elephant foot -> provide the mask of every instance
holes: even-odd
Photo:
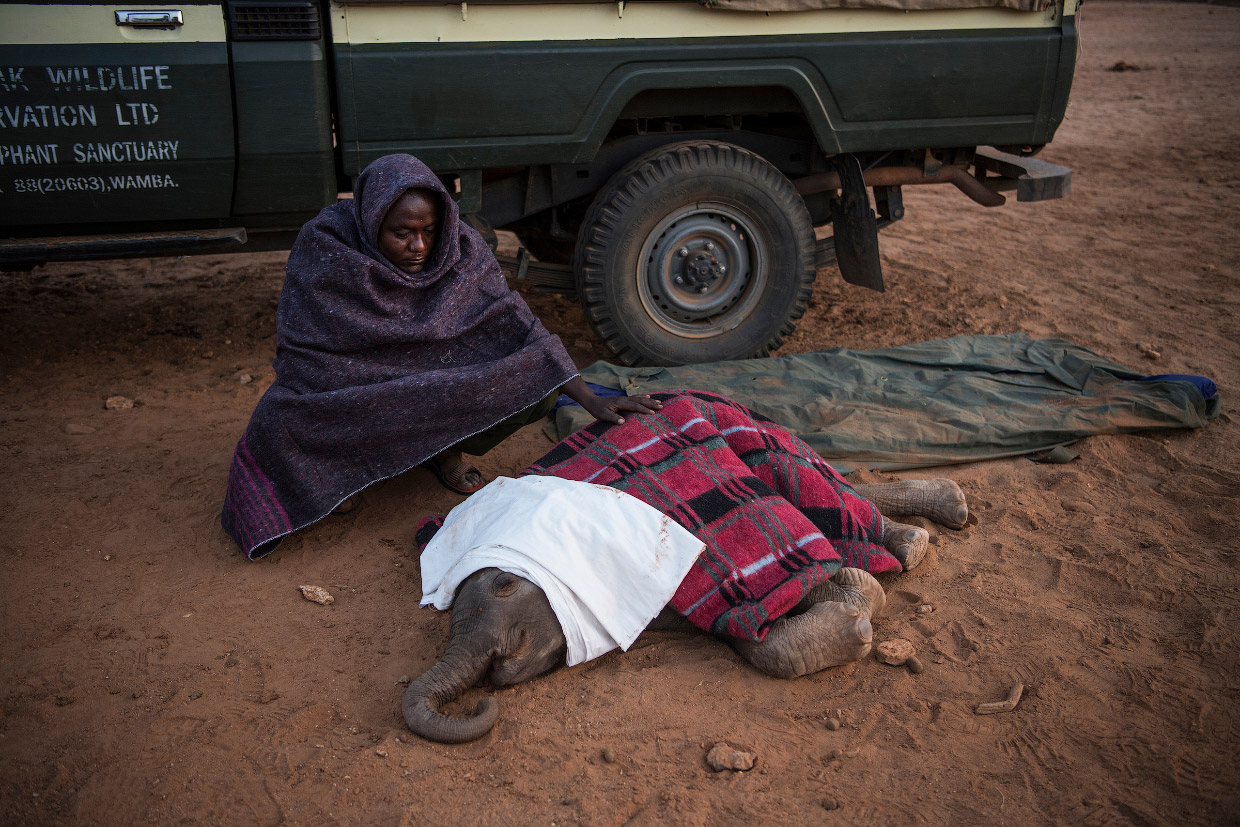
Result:
[[[861,610],[869,620],[878,616],[885,606],[885,591],[877,579],[863,569],[847,567],[837,572],[832,579],[838,586],[843,597],[841,600]]]
[[[759,670],[776,677],[792,678],[860,660],[870,653],[873,641],[873,630],[870,620],[870,610],[841,600],[823,599],[799,615],[783,617],[774,623],[763,642],[734,640],[733,644],[739,653]],[[868,586],[855,588],[848,586],[840,588],[850,597],[865,602],[868,608],[875,602]],[[866,572],[860,573],[873,580]]]
[[[859,495],[871,501],[882,514],[912,515],[927,518],[938,524],[955,529],[964,528],[968,518],[968,509],[964,493],[953,480],[941,478],[930,480],[909,480],[887,483],[855,485],[854,489]]]
[[[786,617],[776,624],[762,643],[738,642],[737,648],[743,656],[764,672],[781,677],[794,677],[860,660],[870,653],[873,640],[872,619],[878,616],[885,606],[885,592],[877,579],[862,569],[846,567],[841,569],[828,581],[812,590],[798,608],[799,613]]]
[[[885,605],[885,593],[879,581],[862,569],[846,567],[840,569],[829,581],[813,589],[794,611],[801,612],[808,610],[812,605],[824,601],[842,602],[860,609],[869,620],[878,617]]]
[[[929,544],[929,534],[925,529],[915,526],[900,524],[890,520],[884,520],[883,546],[898,559],[906,572],[914,568],[923,560]]]

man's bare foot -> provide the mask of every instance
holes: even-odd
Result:
[[[885,518],[884,525],[883,546],[899,560],[906,572],[915,568],[924,557],[929,545],[929,533],[923,528],[898,523]]]
[[[464,454],[457,450],[449,449],[433,457],[424,464],[446,488],[459,494],[466,495],[474,493],[485,485],[485,480],[481,472],[466,460]]]
[[[331,512],[332,515],[345,515],[355,510],[360,502],[360,494],[355,494],[346,498],[335,507]]]
[[[967,521],[968,511],[965,495],[953,480],[940,478],[931,480],[908,480],[886,483],[854,485],[854,490],[861,496],[871,501],[882,514],[910,515],[927,518],[938,524],[955,529],[963,528]]]

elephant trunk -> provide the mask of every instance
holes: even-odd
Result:
[[[491,730],[498,718],[498,707],[494,699],[487,697],[479,702],[472,717],[460,718],[448,717],[439,711],[441,706],[454,700],[483,677],[491,662],[492,653],[471,651],[454,639],[444,656],[429,669],[409,685],[403,697],[402,708],[404,720],[411,731],[429,740],[445,743],[462,743],[477,739]]]

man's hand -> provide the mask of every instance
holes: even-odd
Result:
[[[599,420],[615,424],[622,424],[626,421],[622,412],[647,413],[658,411],[663,404],[647,395],[610,397],[604,398],[598,397],[588,386],[580,376],[576,376],[561,388],[561,392],[580,404],[590,415]]]

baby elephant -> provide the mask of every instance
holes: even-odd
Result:
[[[456,593],[451,610],[449,646],[442,658],[408,687],[403,698],[403,716],[411,731],[436,742],[461,743],[481,737],[492,728],[498,717],[497,703],[490,696],[479,702],[472,717],[450,718],[438,710],[484,679],[497,686],[518,684],[564,665],[568,648],[561,627],[543,591],[525,578],[488,567],[466,577]],[[744,658],[768,675],[790,678],[858,660],[869,654],[873,637],[871,620],[880,613],[886,599],[879,581],[861,569],[841,568],[832,579],[811,591],[792,612],[774,622],[763,642],[727,638]],[[962,528],[968,515],[962,491],[949,479],[854,486],[857,493],[871,501],[879,511],[922,516],[953,528]],[[930,537],[924,529],[884,520],[884,544],[909,570],[923,558]]]

